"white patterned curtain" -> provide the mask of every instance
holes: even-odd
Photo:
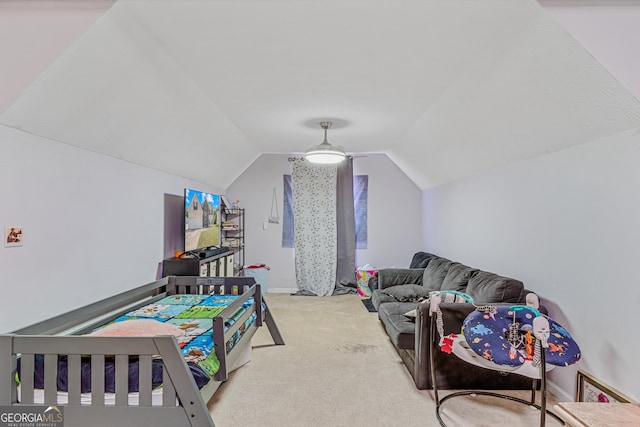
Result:
[[[292,181],[293,208],[294,214],[294,237],[296,281],[300,293],[322,296],[332,295],[336,280],[337,252],[336,241],[337,237],[336,216],[336,183],[337,169],[335,165],[317,165],[302,161],[296,161],[293,166]]]

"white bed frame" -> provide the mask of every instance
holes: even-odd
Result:
[[[276,345],[284,344],[274,320],[261,296],[260,286],[250,277],[205,278],[170,276],[5,335],[0,335],[0,406],[27,407],[55,406],[63,409],[64,427],[162,426],[181,427],[212,427],[214,424],[206,405],[220,385],[228,379],[228,372],[247,352],[256,329],[265,322]],[[104,322],[137,308],[173,294],[241,294],[238,299],[213,320],[213,332],[216,337],[224,336],[224,343],[216,338],[215,351],[220,363],[220,370],[200,391],[173,336],[140,337],[105,337],[81,336]],[[116,376],[115,381],[115,396],[105,402],[104,381],[104,363],[107,355],[115,355]],[[68,381],[68,392],[64,403],[58,403],[57,379],[58,355],[67,355]],[[128,365],[130,356],[139,357],[139,392],[133,405],[128,392]],[[163,361],[163,380],[161,406],[156,404],[158,391],[153,392],[151,383],[152,359],[159,356]],[[92,369],[90,403],[86,402],[86,394],[81,394],[81,358],[90,356]],[[34,390],[35,355],[44,355],[44,390]],[[227,354],[225,344],[255,311],[256,319],[245,331],[241,338]],[[241,307],[252,296],[255,303],[225,332],[224,320]],[[18,358],[21,358],[21,383],[19,388],[15,380]]]

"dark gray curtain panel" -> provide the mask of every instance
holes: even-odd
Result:
[[[353,168],[353,162],[351,158],[349,158],[337,166],[336,211],[337,239],[337,259],[336,286],[334,294],[355,292],[357,285],[355,274],[355,253],[356,247],[354,201]]]

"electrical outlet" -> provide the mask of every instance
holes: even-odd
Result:
[[[263,230],[267,230],[268,228],[268,222],[266,221],[264,222],[263,223]]]

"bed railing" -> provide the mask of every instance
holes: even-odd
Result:
[[[2,381],[0,392],[0,405],[46,405],[50,406],[65,405],[65,409],[73,411],[72,407],[114,407],[149,408],[153,406],[163,406],[166,419],[175,419],[176,425],[182,425],[184,419],[192,419],[194,425],[213,425],[192,375],[184,375],[189,369],[177,346],[175,339],[170,336],[144,337],[30,336],[15,336],[1,335],[0,348],[11,354],[11,364],[0,366],[0,378],[11,378],[11,381]],[[161,402],[153,403],[152,390],[152,363],[154,358],[162,358],[162,383]],[[107,359],[113,359],[115,364],[115,391],[114,401],[105,403],[105,364]],[[133,402],[129,398],[129,367],[131,358],[137,358],[139,365],[138,400]],[[58,392],[59,356],[66,356],[67,382],[67,392],[63,402]],[[83,358],[90,358],[91,374],[91,391],[83,395],[81,385]],[[45,387],[41,390],[36,389],[33,378],[37,375],[43,375]],[[40,354],[44,356],[44,370],[37,373],[36,359]],[[20,359],[19,385],[17,381],[18,355]],[[158,416],[157,407],[154,407],[154,417]],[[112,354],[115,348],[118,354]],[[90,400],[85,398],[90,393]]]
[[[285,344],[262,296],[260,286],[250,277],[205,278],[201,277],[170,276],[148,284],[29,326],[0,337],[0,406],[31,406],[38,405],[59,406],[65,410],[65,426],[71,427],[129,425],[170,425],[174,427],[210,427],[214,426],[205,403],[227,377],[228,371],[237,361],[242,349],[249,345],[251,337],[264,320],[276,345]],[[90,331],[105,321],[169,295],[186,293],[201,294],[229,294],[241,296],[225,310],[226,316],[236,312],[252,296],[255,303],[239,318],[225,330],[224,315],[213,318],[213,330],[215,338],[215,352],[221,364],[218,373],[203,389],[198,388],[174,336],[140,337],[96,337],[80,335]],[[227,354],[226,344],[255,312],[256,319],[243,334],[243,339],[231,354]],[[138,393],[129,393],[129,368],[132,358],[138,361]],[[105,393],[105,366],[111,363],[115,364],[114,393]],[[58,392],[59,357],[67,359],[61,369],[66,369],[67,392]],[[91,370],[91,391],[83,394],[82,373],[88,364]],[[162,370],[162,392],[153,391],[154,368]],[[34,377],[37,370],[44,383],[35,385]],[[154,362],[162,358],[161,368]],[[141,424],[135,424],[132,420],[143,420]],[[16,382],[19,367],[20,383]]]
[[[165,294],[171,277],[164,278],[119,294],[110,297],[40,322],[31,325],[12,332],[19,335],[54,335],[64,333],[75,326],[82,324],[86,322],[95,320],[105,315],[109,315],[115,308],[120,308],[156,297],[160,297]]]

